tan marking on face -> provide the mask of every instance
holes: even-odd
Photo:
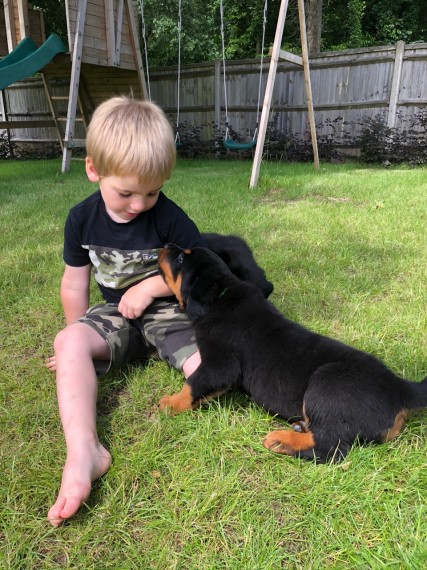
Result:
[[[292,430],[274,430],[265,436],[263,443],[264,447],[274,452],[294,456],[297,452],[312,449],[315,445],[314,438],[312,432],[296,432]]]
[[[406,420],[408,415],[408,411],[406,409],[402,409],[396,416],[393,426],[381,434],[381,442],[387,442],[393,439],[399,435],[402,431]]]
[[[167,252],[164,248],[159,252],[159,257],[158,261],[164,275],[164,279],[166,283],[172,291],[176,297],[178,301],[180,308],[183,309],[184,307],[184,303],[182,297],[181,289],[182,281],[182,277],[180,273],[175,280],[173,276],[170,265],[170,261],[167,257]]]

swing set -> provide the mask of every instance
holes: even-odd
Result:
[[[265,33],[267,20],[268,0],[265,0],[263,14],[263,22],[261,50],[256,118],[256,122],[252,138],[246,142],[239,142],[232,139],[230,134],[231,126],[228,113],[228,101],[225,52],[225,24],[223,0],[220,0],[220,6],[222,55],[223,83],[225,111],[225,125],[226,129],[223,144],[225,148],[229,150],[239,151],[249,150],[255,147],[257,140],[258,126],[260,115],[260,106],[262,86],[262,76],[264,56],[265,38]],[[180,105],[181,83],[181,50],[182,28],[182,0],[178,0],[178,14],[177,23],[178,45],[177,84],[177,111],[175,133],[175,142],[177,149],[183,146],[180,135]],[[141,30],[145,56],[146,80],[148,93],[148,97],[151,101],[151,96],[148,55],[146,30],[144,8],[144,0],[140,0],[141,22]]]
[[[225,135],[222,143],[227,150],[238,151],[252,150],[255,146],[255,151],[251,177],[249,185],[252,189],[258,182],[260,168],[272,98],[275,78],[279,59],[290,62],[303,67],[305,80],[308,116],[310,126],[315,168],[319,170],[319,161],[312,95],[305,18],[304,0],[297,0],[302,53],[303,57],[281,50],[281,44],[289,0],[281,0],[275,35],[274,43],[269,53],[270,57],[269,71],[264,96],[263,106],[260,112],[265,40],[268,6],[268,0],[264,1],[261,50],[256,118],[256,123],[251,140],[244,142],[233,140],[231,136],[232,129],[229,118],[225,50],[225,28],[224,1],[220,0],[220,12],[221,34],[225,123]],[[177,98],[177,114],[175,134],[175,141],[177,149],[182,146],[180,135],[180,108],[181,66],[182,0],[178,0],[178,22],[177,26],[178,36]],[[145,22],[144,15],[144,0],[140,0],[142,24],[142,36],[144,45],[147,81],[148,97],[151,101]]]

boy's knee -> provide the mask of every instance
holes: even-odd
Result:
[[[57,333],[53,343],[55,354],[62,353],[69,343],[70,339],[70,330],[69,332],[70,327],[66,327],[68,328],[63,329]]]
[[[81,325],[76,324],[72,324],[58,332],[55,338],[53,343],[54,349],[56,354],[63,352],[68,349],[74,346],[76,342],[81,342],[82,338],[82,334]]]

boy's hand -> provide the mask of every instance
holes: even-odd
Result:
[[[141,283],[129,289],[122,297],[118,306],[119,311],[126,319],[135,319],[141,316],[145,310],[153,301],[154,297],[144,290]]]
[[[171,295],[172,293],[160,275],[157,275],[152,277],[148,278],[128,289],[123,295],[118,306],[119,312],[126,318],[131,319],[135,319],[140,317],[148,306],[157,298]]]

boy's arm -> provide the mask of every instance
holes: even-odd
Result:
[[[77,319],[84,315],[89,306],[89,289],[91,264],[81,267],[73,267],[66,264],[61,283],[61,287],[60,291],[63,308],[67,325],[71,324]]]
[[[130,288],[123,295],[118,306],[118,310],[125,318],[132,319],[140,317],[148,306],[152,303],[155,298],[169,296],[173,295],[173,293],[166,284],[160,275],[156,275],[148,278]]]

